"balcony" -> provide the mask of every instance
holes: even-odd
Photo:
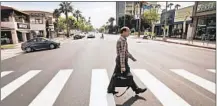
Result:
[[[7,27],[8,28],[17,30],[18,29],[30,29],[30,24],[29,23],[15,22],[1,22],[1,27]]]
[[[17,29],[30,29],[30,24],[28,23],[17,23]]]
[[[1,27],[4,27],[12,29],[16,29],[17,28],[17,24],[14,22],[4,21],[6,22],[1,22]]]

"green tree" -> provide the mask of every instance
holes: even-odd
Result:
[[[176,10],[180,9],[178,8],[182,6],[178,4],[176,4],[175,7]]]
[[[60,12],[65,14],[66,20],[66,25],[67,29],[66,27],[67,33],[67,37],[69,37],[69,28],[68,17],[68,13],[71,13],[69,12],[73,13],[73,7],[71,6],[71,2],[62,2],[58,5],[60,6],[59,10]]]
[[[53,13],[53,17],[55,18],[54,27],[55,31],[56,31],[58,37],[59,28],[58,23],[59,20],[58,20],[61,14],[62,13],[58,10],[60,9],[55,9]]]
[[[72,16],[69,16],[68,21],[70,31],[71,30],[75,28],[76,28],[76,23],[75,25],[76,21],[76,18]]]
[[[81,18],[81,11],[80,10],[76,10],[74,14],[74,15],[77,19],[77,22],[80,16]]]
[[[66,19],[61,17],[59,17],[58,21],[59,19],[58,23],[59,31],[61,31],[61,32],[65,30],[66,30]]]
[[[110,17],[108,21],[109,22],[112,27],[115,20],[115,18],[111,17]]]
[[[158,4],[154,7],[158,10],[156,11],[159,12],[159,9],[162,7],[160,6],[162,5]]]
[[[152,35],[154,35],[154,28],[156,23],[159,19],[159,14],[157,13],[157,9],[156,8],[152,8],[148,11],[144,12],[144,15],[143,16],[148,22],[152,27]]]
[[[88,23],[91,23],[91,17],[88,18]]]
[[[171,7],[175,4],[172,3],[170,3],[166,6],[170,8],[171,11]]]

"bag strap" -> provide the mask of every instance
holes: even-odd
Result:
[[[124,92],[120,95],[116,95],[114,96],[119,97],[123,96],[130,87],[128,86]]]

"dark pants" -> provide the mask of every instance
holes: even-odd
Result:
[[[108,87],[108,91],[114,91],[115,89],[116,81],[115,77],[116,78],[115,76],[119,74],[121,74],[121,69],[120,62],[120,57],[117,57],[116,60],[116,64],[115,69],[110,82]],[[128,64],[128,59],[126,59],[125,62],[125,67],[126,71],[123,73],[122,74],[125,74],[123,75],[127,77],[131,80],[130,83],[131,81],[130,87],[131,87],[133,91],[137,91],[136,90],[138,87],[133,79],[133,77],[130,71],[130,68]]]

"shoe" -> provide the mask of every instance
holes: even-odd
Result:
[[[145,92],[147,89],[148,88],[140,89],[142,88],[137,88],[135,92],[137,94]]]
[[[108,91],[107,93],[117,94],[119,92],[113,91]]]

